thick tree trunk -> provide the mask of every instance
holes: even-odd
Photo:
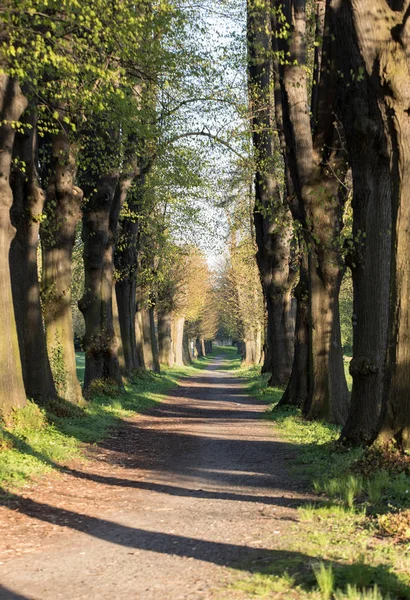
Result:
[[[244,351],[243,362],[244,366],[249,366],[257,364],[256,351],[256,341],[254,335],[250,334],[249,336],[245,337],[244,342]]]
[[[271,373],[270,385],[282,385],[286,383],[291,373],[293,353],[293,346],[288,337],[291,327],[288,320],[292,315],[288,309],[293,280],[290,269],[292,230],[291,216],[282,195],[281,182],[282,176],[276,172],[280,150],[274,131],[274,109],[271,85],[272,63],[272,55],[270,49],[270,17],[269,2],[261,4],[248,0],[248,59],[249,81],[249,102],[252,113],[253,129],[253,141],[256,153],[255,198],[254,220],[257,249],[257,260],[267,311],[267,328],[265,336],[265,353],[262,371]]]
[[[116,202],[116,189],[118,181],[118,174],[114,172],[101,177],[95,187],[96,191],[90,196],[84,209],[83,226],[85,285],[85,292],[79,303],[79,307],[84,316],[85,322],[84,348],[86,355],[84,389],[87,390],[94,380],[107,379],[122,387],[122,379],[118,356],[118,341],[115,335],[113,317],[113,249],[118,219],[119,208]]]
[[[206,352],[205,340],[204,339],[202,336],[200,336],[199,341],[201,348],[201,352],[203,357],[205,357],[207,353]]]
[[[137,342],[136,322],[137,302],[137,285],[136,281],[138,269],[138,255],[140,240],[139,214],[145,182],[145,176],[136,166],[133,171],[121,177],[117,191],[120,196],[119,203],[121,207],[126,200],[128,206],[127,215],[120,220],[119,234],[114,256],[116,273],[116,294],[118,306],[122,342],[124,353],[126,371],[144,367],[141,344]],[[131,184],[135,185],[130,192]]]
[[[266,337],[275,344],[265,344],[266,351],[269,353],[269,357],[265,357],[263,372],[269,372],[272,374],[268,385],[275,386],[284,386],[288,381],[291,373],[293,357],[294,321],[292,313],[292,304],[291,289],[286,285],[287,289],[282,288],[279,293],[274,295],[268,292],[266,295],[266,299],[268,319]]]
[[[279,402],[279,406],[286,405],[290,405],[300,407],[304,406],[307,401],[310,386],[309,381],[310,374],[309,363],[310,356],[309,349],[309,319],[308,290],[309,282],[307,270],[307,257],[301,259],[300,272],[300,278],[295,290],[295,297],[297,302],[294,347],[294,355],[291,375],[284,394]]]
[[[310,254],[309,259],[309,314],[310,320],[309,334],[310,338],[309,349],[311,354],[309,360],[310,370],[309,379],[310,383],[308,396],[303,408],[303,412],[306,417],[313,419],[325,418],[332,423],[344,424],[347,418],[348,402],[348,392],[344,372],[343,354],[341,342],[338,298],[343,271],[339,271],[339,278],[335,277],[323,278],[314,261],[314,257]]]
[[[66,132],[62,129],[51,137],[51,149],[52,153],[46,194],[45,213],[47,218],[40,228],[42,248],[42,296],[47,347],[51,367],[58,394],[61,398],[74,403],[82,403],[81,387],[77,377],[73,333],[71,299],[72,275],[72,255],[77,225],[81,217],[82,191],[74,185],[75,167],[75,155]]]
[[[173,342],[173,349],[175,360],[175,366],[184,366],[183,349],[183,335],[184,331],[185,317],[175,316],[173,319],[173,332],[172,336]]]
[[[335,44],[326,21],[320,77],[317,83],[317,114],[313,116],[313,126],[310,117],[306,64],[306,0],[277,0],[277,7],[282,10],[290,29],[290,37],[281,42],[281,49],[289,54],[289,60],[279,66],[281,89],[280,109],[284,112],[280,117],[286,145],[286,160],[292,180],[292,188],[298,203],[297,212],[303,223],[306,243],[310,251],[309,270],[311,281],[309,286],[310,358],[309,392],[304,412],[309,418],[321,418],[343,425],[348,413],[349,395],[344,375],[339,323],[338,298],[343,269],[342,258],[337,244],[342,226],[342,215],[345,196],[340,182],[344,179],[346,171],[346,157],[342,142],[343,136],[333,116],[336,103],[337,75],[334,65]],[[276,29],[282,29],[283,23],[275,23]]]
[[[145,364],[144,349],[143,323],[141,310],[139,310],[137,304],[137,308],[135,316],[135,328],[136,350],[137,354],[139,363],[143,369],[147,368]]]
[[[184,364],[189,365],[192,361],[191,353],[190,351],[189,340],[187,335],[184,331],[183,338],[183,358]]]
[[[172,315],[168,312],[158,312],[158,335],[159,357],[159,363],[172,367],[174,363],[174,358],[172,348]]]
[[[376,436],[382,401],[384,372],[387,341],[391,244],[391,208],[392,186],[390,174],[389,142],[383,134],[383,118],[378,103],[378,94],[372,89],[372,76],[358,77],[352,74],[365,71],[365,65],[358,46],[351,13],[347,3],[339,6],[339,2],[333,2],[335,13],[333,23],[339,54],[339,69],[346,83],[340,111],[349,150],[353,182],[353,246],[347,258],[352,274],[354,295],[353,316],[353,358],[349,366],[353,381],[350,412],[342,433],[342,440],[349,444],[368,444]]]
[[[150,306],[149,311],[150,326],[151,340],[153,360],[153,370],[158,373],[160,372],[159,353],[158,346],[156,329],[155,324],[155,311],[154,306]]]
[[[26,100],[17,82],[5,74],[0,74],[0,328],[1,332],[0,351],[0,418],[9,414],[12,409],[24,406],[26,400],[13,304],[9,264],[9,251],[15,232],[10,220],[10,211],[13,200],[12,190],[10,186],[10,181],[13,147],[15,136],[14,123],[19,120],[27,104]]]
[[[136,281],[131,278],[125,278],[115,282],[115,291],[118,309],[118,315],[124,359],[125,372],[135,369],[143,367],[143,363],[141,363],[141,352],[138,353],[136,327]]]
[[[39,187],[37,169],[37,145],[36,120],[32,112],[23,118],[24,130],[16,134],[13,154],[19,165],[12,174],[11,183],[13,194],[13,204],[11,212],[11,220],[17,232],[10,249],[10,267],[13,295],[13,299],[24,382],[27,396],[39,402],[57,397],[57,391],[54,383],[48,355],[41,307],[37,257],[40,223],[45,201],[45,192]],[[25,164],[25,170],[21,170],[21,164]]]
[[[153,347],[151,333],[151,327],[149,311],[148,309],[138,309],[140,326],[142,334],[143,344],[143,348],[144,364],[146,369],[150,370],[154,370],[154,364]]]
[[[198,358],[204,357],[203,349],[202,346],[201,342],[200,337],[197,337],[195,341],[195,343],[197,355]]]
[[[334,4],[338,8],[347,8],[354,33],[350,57],[359,54],[364,68],[364,77],[368,80],[370,95],[377,99],[382,125],[373,132],[378,138],[379,152],[387,151],[390,170],[390,186],[386,186],[388,193],[383,202],[390,202],[392,249],[390,267],[390,302],[387,335],[387,349],[380,424],[382,437],[393,438],[403,450],[410,449],[410,309],[409,303],[410,291],[409,231],[410,227],[410,125],[409,118],[410,96],[410,41],[408,32],[410,11],[408,2],[388,2],[384,0],[350,0],[342,5]],[[376,374],[379,366],[376,362],[369,365]],[[378,181],[379,174],[374,173],[373,183]],[[380,235],[380,229],[371,234]],[[381,218],[386,214],[382,209]],[[368,110],[368,105],[364,104],[364,109]]]

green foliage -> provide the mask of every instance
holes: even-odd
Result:
[[[312,566],[315,577],[320,591],[324,600],[330,600],[334,589],[335,579],[331,565],[326,566],[322,561],[318,564],[313,564]]]

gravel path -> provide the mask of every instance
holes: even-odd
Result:
[[[180,382],[180,386],[168,399],[149,414],[126,422],[113,438],[93,450],[91,460],[24,489],[22,494],[9,500],[0,510],[0,599],[56,600],[133,599],[143,600],[216,599],[236,597],[229,584],[248,570],[254,570],[279,556],[292,529],[291,522],[297,519],[295,507],[307,499],[287,473],[287,462],[294,457],[295,448],[278,439],[271,424],[262,418],[266,406],[254,401],[246,394],[243,381],[223,369],[225,363],[216,358],[208,369]]]

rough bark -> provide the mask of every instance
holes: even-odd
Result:
[[[249,100],[253,125],[253,141],[256,157],[254,226],[257,248],[257,260],[267,312],[267,328],[265,336],[265,351],[262,371],[271,373],[270,385],[283,385],[289,378],[292,364],[293,348],[289,309],[293,279],[290,269],[292,230],[291,216],[282,193],[281,175],[278,171],[279,146],[274,124],[274,107],[272,91],[272,54],[270,50],[270,2],[254,5],[254,1],[248,0],[248,48]],[[260,356],[259,349],[255,352]]]
[[[410,449],[410,316],[409,311],[410,281],[409,242],[410,214],[410,62],[409,3],[383,0],[350,0],[345,3],[353,29],[353,52],[358,52],[364,66],[363,75],[368,82],[370,94],[377,99],[378,112],[374,134],[378,137],[379,151],[389,159],[389,182],[384,188],[387,192],[383,202],[391,205],[391,245],[390,282],[390,300],[387,336],[387,347],[380,425],[382,438],[394,438],[402,449]],[[366,366],[378,376],[379,364],[375,362]],[[373,186],[379,181],[379,175],[375,172],[377,165],[373,165]],[[383,224],[386,208],[382,207],[378,214]],[[384,234],[377,228],[371,235]],[[368,110],[369,102],[363,108]],[[336,8],[344,8],[336,3]],[[367,339],[368,333],[363,331]]]
[[[144,308],[138,310],[140,326],[142,334],[143,344],[143,348],[144,364],[146,369],[150,370],[154,370],[154,364],[153,347],[151,333],[151,327],[149,310]]]
[[[113,252],[119,212],[118,199],[116,192],[118,181],[118,173],[114,171],[100,177],[95,186],[95,192],[91,193],[84,208],[83,227],[85,287],[85,292],[79,303],[79,307],[84,316],[85,324],[84,347],[86,358],[84,382],[84,388],[86,391],[94,380],[106,379],[114,382],[122,388],[122,379],[118,356],[118,341],[114,331],[112,294],[114,280],[113,275],[114,271]]]
[[[24,382],[27,397],[34,399],[38,402],[57,397],[57,391],[54,383],[48,355],[41,306],[37,255],[40,226],[45,200],[45,193],[39,185],[37,169],[38,160],[37,153],[37,143],[36,120],[34,112],[26,112],[22,119],[23,129],[16,134],[13,153],[16,164],[11,177],[11,185],[13,192],[13,205],[11,211],[12,224],[16,229],[16,235],[12,242],[10,250],[10,267],[13,295],[13,299]]]
[[[136,350],[139,363],[143,369],[147,368],[145,364],[144,353],[144,344],[143,325],[141,309],[140,311],[137,304],[137,309],[135,315],[135,330]]]
[[[189,364],[193,361],[192,360],[190,349],[190,346],[188,336],[184,331],[183,338],[183,358],[184,364]]]
[[[26,107],[27,102],[17,82],[4,73],[0,75],[0,326],[1,330],[0,357],[1,370],[0,377],[0,418],[9,414],[12,409],[22,407],[26,402],[14,311],[9,266],[9,251],[15,232],[10,220],[10,209],[12,205],[13,197],[10,181],[13,147],[15,136],[15,130],[11,123],[18,121]]]
[[[307,81],[306,28],[306,0],[278,0],[275,8],[282,10],[290,30],[289,38],[284,38],[278,43],[289,59],[279,64],[281,92],[282,125],[286,147],[286,161],[292,181],[292,188],[298,203],[298,214],[303,224],[306,242],[310,251],[309,262],[309,365],[310,369],[309,390],[303,413],[309,418],[321,418],[343,425],[347,416],[349,396],[344,375],[342,350],[339,325],[338,298],[343,269],[343,265],[338,243],[342,226],[342,213],[345,196],[340,181],[344,178],[347,166],[347,159],[342,143],[343,137],[333,114],[336,101],[337,84],[334,63],[335,44],[326,21],[322,57],[320,76],[316,83],[318,87],[317,112],[311,123]],[[274,20],[274,29],[278,38],[283,24]]]
[[[119,234],[114,256],[116,273],[116,293],[124,354],[126,371],[145,367],[141,354],[141,348],[137,341],[137,333],[135,328],[137,305],[137,285],[136,281],[138,269],[138,260],[140,237],[140,230],[138,214],[140,210],[141,200],[144,189],[145,176],[135,164],[134,168],[120,178],[117,194],[121,194],[120,205],[127,201],[128,208],[127,215],[120,219]]]
[[[170,312],[158,312],[158,335],[159,357],[159,363],[172,367],[174,363],[174,358],[172,348],[172,316]]]
[[[286,405],[290,405],[301,407],[304,405],[308,396],[310,371],[309,366],[309,321],[308,288],[309,284],[307,268],[307,254],[302,252],[299,281],[295,290],[296,303],[297,301],[294,346],[294,355],[291,375],[284,394],[279,402],[279,406]]]
[[[185,317],[181,316],[174,316],[173,321],[173,330],[172,334],[173,344],[173,349],[175,360],[175,366],[184,366],[183,338],[185,319]]]
[[[391,205],[392,191],[388,142],[383,132],[383,118],[372,82],[372,76],[366,74],[365,63],[358,46],[349,3],[333,2],[334,15],[333,24],[339,52],[338,67],[346,84],[340,103],[339,115],[343,123],[349,152],[353,183],[353,243],[346,258],[352,273],[354,295],[353,316],[353,359],[349,365],[353,383],[349,415],[342,432],[342,440],[349,444],[365,444],[371,442],[376,435],[381,409],[387,336],[391,243]]]
[[[42,250],[42,299],[48,354],[55,384],[60,397],[74,403],[82,403],[81,387],[77,378],[73,334],[71,302],[72,271],[71,264],[77,225],[81,217],[82,192],[74,183],[76,166],[75,153],[64,128],[51,136],[51,155],[48,167],[48,180],[45,207],[46,220],[40,227]]]
[[[156,328],[155,323],[155,310],[153,304],[149,309],[150,330],[153,360],[153,370],[158,373],[160,372],[159,354],[157,336]]]
[[[254,338],[250,337],[249,338],[245,338],[244,343],[244,351],[243,362],[244,366],[248,366],[252,365],[257,364],[256,346],[256,342]]]

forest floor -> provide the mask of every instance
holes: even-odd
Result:
[[[194,375],[181,379],[177,388],[161,403],[142,415],[126,418],[110,438],[89,448],[87,460],[76,459],[61,471],[46,475],[5,497],[0,508],[0,599],[30,600],[131,599],[151,600],[281,598],[331,598],[333,586],[330,565],[335,568],[341,585],[358,581],[370,586],[376,581],[393,591],[392,598],[410,598],[410,590],[386,562],[383,541],[364,529],[362,515],[347,511],[329,525],[328,513],[313,513],[312,503],[319,499],[310,492],[308,480],[290,470],[301,450],[298,444],[287,441],[265,416],[266,402],[250,398],[247,379],[230,369],[233,361],[217,357],[198,367]],[[346,590],[336,598],[359,598]],[[387,598],[380,595],[364,596],[360,598]],[[374,558],[372,565],[365,552]]]

